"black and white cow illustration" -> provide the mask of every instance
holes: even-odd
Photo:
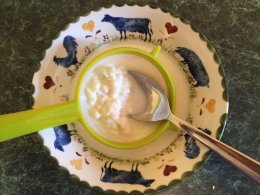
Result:
[[[131,32],[137,32],[145,35],[145,37],[144,41],[148,40],[147,39],[147,33],[149,36],[149,41],[151,41],[151,36],[153,33],[151,26],[151,20],[147,18],[133,18],[115,17],[111,16],[107,14],[106,14],[102,20],[100,21],[104,22],[108,22],[112,24],[116,29],[116,30],[120,32],[120,39],[122,39],[122,34],[124,31],[124,37],[126,40],[126,31]]]
[[[205,86],[209,87],[209,77],[207,72],[202,62],[197,54],[193,51],[187,48],[181,47],[177,47],[177,48],[175,51],[184,59],[182,62],[182,63],[187,64],[190,72],[193,77],[196,81],[196,84],[194,84],[195,87],[199,87],[199,86],[203,87]]]
[[[102,170],[101,179],[102,182],[115,183],[137,184],[147,187],[148,187],[156,180],[152,179],[144,179],[141,173],[138,169],[138,163],[135,168],[134,170],[134,165],[133,163],[132,168],[130,171],[122,170],[118,170],[114,168],[111,167],[113,163],[113,161],[107,166],[108,162],[107,161],[101,169]]]
[[[189,135],[187,134],[184,135],[185,139],[185,143],[184,148],[185,146],[184,152],[186,157],[190,159],[194,159],[198,157],[200,153],[200,147],[197,145],[196,140]],[[205,128],[198,127],[198,129],[199,129],[205,133],[208,133],[206,134],[211,135],[211,131],[209,129]]]

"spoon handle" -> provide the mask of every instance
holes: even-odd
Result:
[[[253,179],[259,183],[260,183],[260,163],[240,152],[231,147],[216,139],[201,131],[185,121],[179,118],[172,114],[170,114],[169,118],[168,118],[171,122],[179,127],[189,134],[191,136],[222,157],[228,161]]]
[[[71,122],[77,121],[80,117],[78,105],[76,102],[72,101],[71,102],[61,103],[63,104],[54,105],[47,107],[39,108],[10,114],[0,115],[0,141],[7,141],[7,140],[38,131],[43,129]]]

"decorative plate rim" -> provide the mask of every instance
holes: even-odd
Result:
[[[143,7],[148,7],[152,9],[158,9],[165,13],[169,13],[172,17],[180,19],[181,22],[190,26],[193,31],[199,35],[200,39],[207,44],[207,48],[213,53],[213,58],[217,65],[218,63],[218,71],[222,79],[221,83],[223,90],[222,96],[223,100],[227,103],[226,106],[226,113],[222,114],[220,118],[220,125],[216,132],[216,138],[219,139],[221,138],[224,132],[228,118],[229,110],[229,96],[227,82],[226,82],[224,69],[220,59],[216,51],[207,38],[196,28],[190,23],[190,21],[179,15],[174,13],[174,14],[159,6],[153,6],[148,4],[134,3],[126,3],[122,4],[118,3],[114,3],[109,6],[100,7],[97,9],[92,10],[84,15],[77,17],[74,21],[69,23],[53,38],[49,47],[44,51],[42,55],[42,60],[38,64],[38,69],[34,72],[34,76],[38,72],[39,72],[42,66],[42,62],[45,57],[47,53],[51,48],[54,41],[59,38],[60,34],[68,29],[70,25],[76,23],[83,17],[89,16],[91,12],[97,12],[103,9],[108,9],[114,7],[112,6],[119,7],[128,6],[132,7],[136,6]],[[43,137],[39,134],[36,135],[42,145],[46,153],[49,157],[60,170],[66,174],[73,180],[78,182],[85,187],[89,188],[88,189],[107,194],[141,194],[146,193],[152,194],[162,192],[168,189],[181,182],[200,169],[202,164],[206,163],[212,154],[212,152],[208,151],[203,155],[202,160],[198,162],[193,166],[191,171],[184,172],[181,177],[181,179],[175,179],[171,181],[168,185],[161,185],[154,189],[148,189],[143,192],[135,190],[129,192],[125,191],[116,191],[111,189],[105,190],[98,186],[90,186],[88,182],[80,180],[78,176],[71,174],[67,168],[63,166],[61,166],[56,158],[52,156],[50,151],[48,147],[44,145]],[[32,108],[35,104],[34,96],[35,92],[35,85],[31,82],[32,90]]]

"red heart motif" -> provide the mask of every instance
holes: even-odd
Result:
[[[45,82],[43,86],[45,89],[48,89],[55,85],[55,84],[51,77],[50,76],[46,76],[45,78]]]
[[[164,176],[169,176],[169,175],[177,170],[177,167],[176,166],[166,165],[163,173]]]
[[[177,26],[173,26],[170,22],[167,22],[165,25],[168,35],[169,34],[177,32],[178,30]]]

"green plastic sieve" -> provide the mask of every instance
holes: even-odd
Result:
[[[104,137],[93,129],[86,120],[81,109],[80,95],[80,91],[84,90],[84,79],[88,73],[98,62],[107,57],[122,54],[130,54],[135,55],[151,62],[162,75],[166,84],[170,102],[171,109],[174,110],[175,106],[175,88],[170,75],[158,58],[161,48],[160,46],[156,46],[151,52],[136,48],[128,47],[119,47],[108,50],[96,56],[87,63],[76,82],[75,98],[73,100],[63,103],[46,107],[29,110],[10,114],[0,115],[0,142],[35,132],[43,129],[60,125],[77,121],[80,121],[84,126],[87,132],[97,140],[107,146],[119,149],[128,149],[140,147],[151,142],[162,134],[167,129],[170,124],[168,121],[162,121],[158,128],[145,137],[131,142],[119,142],[110,140]]]

